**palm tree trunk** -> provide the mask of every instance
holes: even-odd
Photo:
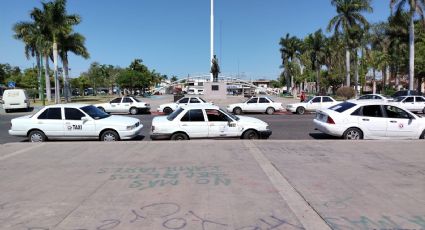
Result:
[[[360,63],[358,62],[360,62],[358,57],[357,56],[357,52],[354,53],[355,65],[354,63],[355,71],[355,97],[359,96],[358,95],[358,90],[359,74],[359,67]]]
[[[415,53],[414,46],[414,42],[415,38],[414,31],[414,15],[412,12],[410,20],[409,33],[409,90],[413,90],[414,80],[414,51]]]
[[[51,100],[51,89],[49,73],[49,59],[47,54],[44,56],[45,60],[45,67],[46,65],[45,71],[45,75],[46,91],[46,97],[48,102],[52,101]]]
[[[40,63],[40,59],[41,59],[40,55],[37,51],[36,55],[36,59],[38,72],[37,81],[38,79],[38,92],[39,100],[43,99],[42,98],[42,93],[43,95],[42,88],[41,83],[42,85],[41,79],[42,71]]]
[[[349,87],[350,87],[350,53],[349,48],[346,48],[346,86]]]
[[[55,90],[55,102],[56,104],[60,103],[60,89],[58,75],[58,54],[57,43],[54,38],[53,47],[54,70],[54,74],[55,82],[54,80]]]
[[[376,71],[374,67],[373,69],[373,73],[372,88],[372,93],[375,94],[376,94]]]
[[[386,86],[389,86],[390,84],[390,78],[391,80],[390,75],[390,67],[388,64],[386,67],[385,73],[386,71]]]
[[[320,95],[320,79],[321,81],[320,76],[320,68],[317,64],[316,67],[316,93],[317,91]]]
[[[71,94],[69,84],[69,79],[68,62],[67,57],[66,57],[61,61],[63,62],[64,78],[63,80],[64,84],[64,92],[65,102],[70,102],[70,96]]]

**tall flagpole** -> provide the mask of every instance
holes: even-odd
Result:
[[[211,5],[211,9],[210,24],[210,61],[210,66],[212,66],[212,62],[211,62],[213,58],[214,52],[214,0],[212,0],[210,1]],[[210,73],[210,80],[212,83],[213,79],[213,75],[214,74]]]

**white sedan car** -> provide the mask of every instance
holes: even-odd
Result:
[[[122,116],[110,115],[91,105],[77,104],[58,104],[45,107],[34,114],[26,116],[19,117],[11,120],[11,128],[9,131],[9,135],[28,137],[30,142],[42,142],[48,139],[99,139],[102,141],[116,141],[122,139],[130,139],[139,135],[143,126],[139,119]]]
[[[284,110],[283,109],[283,107],[281,103],[274,102],[273,100],[268,97],[264,96],[259,96],[261,97],[252,97],[246,101],[242,103],[231,104],[226,107],[228,108],[226,108],[228,112],[232,112],[237,115],[238,115],[244,112],[258,112],[263,113],[272,114],[276,111]]]
[[[393,103],[394,104],[402,107],[412,112],[421,112],[425,114],[425,97],[421,96],[403,96],[396,98]]]
[[[347,100],[350,101],[359,101],[374,100],[376,103],[376,101],[387,102],[394,100],[391,98],[386,97],[380,94],[366,94],[361,96],[356,99]]]
[[[286,107],[286,110],[290,111],[290,112],[299,114],[303,114],[307,111],[311,111],[309,112],[315,111],[318,109],[328,108],[339,103],[341,103],[329,96],[316,96],[305,102],[296,103],[292,104],[288,104]]]
[[[186,105],[192,105],[205,104],[212,105],[212,103],[206,101],[200,97],[186,97],[182,98],[173,103],[169,103],[163,104],[160,105],[157,110],[158,112],[162,112],[166,114],[170,114],[171,113],[181,106]]]
[[[314,122],[316,129],[324,133],[334,136],[342,137],[346,139],[424,139],[425,133],[425,119],[406,110],[388,103],[370,102],[364,103],[344,102],[327,109],[318,110],[315,117]]]
[[[266,139],[273,133],[269,128],[268,124],[256,118],[244,116],[236,116],[225,111],[214,105],[193,105],[191,106],[184,106],[179,108],[171,114],[167,116],[159,116],[154,118],[152,122],[151,135],[152,140],[162,139],[181,140],[186,140],[196,138],[212,138],[235,137],[239,137],[245,139]]]
[[[141,101],[134,97],[120,97],[112,100],[108,103],[95,104],[97,105],[94,105],[101,110],[108,113],[129,113],[133,115],[137,114],[140,112],[149,112],[150,110],[150,105],[147,103]]]

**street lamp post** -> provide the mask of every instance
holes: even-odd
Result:
[[[210,2],[211,6],[210,22],[210,61],[210,67],[212,67],[212,61],[214,53],[214,0],[211,0]],[[214,74],[210,73],[210,80],[212,83],[213,79],[213,75]]]

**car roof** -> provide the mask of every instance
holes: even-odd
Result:
[[[215,105],[205,104],[201,104],[195,103],[197,104],[185,105],[184,105],[180,107],[186,109],[184,108],[197,109],[219,109],[219,107]]]
[[[57,107],[61,107],[76,108],[80,108],[85,106],[89,106],[91,104],[87,104],[73,103],[69,103],[67,104],[57,104],[45,106],[46,108]]]

